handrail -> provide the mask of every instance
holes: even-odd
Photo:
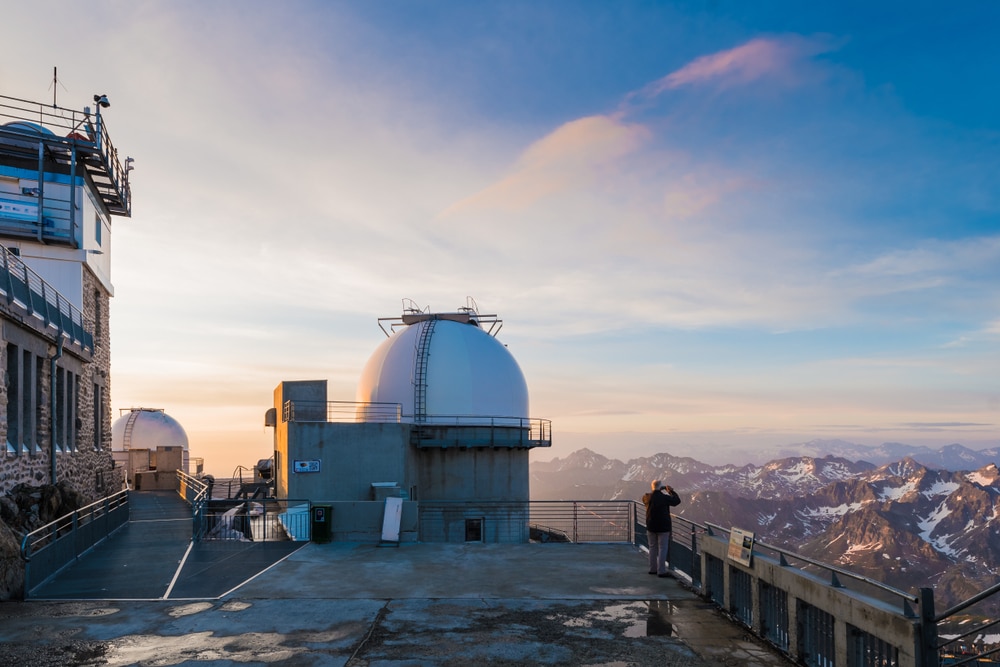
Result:
[[[178,479],[178,493],[192,506],[192,533],[193,539],[198,540],[202,535],[204,523],[205,508],[208,498],[209,486],[200,480],[179,469],[176,471]]]
[[[853,573],[847,570],[812,559],[781,548],[770,545],[761,541],[755,540],[754,545],[773,551],[785,557],[791,557],[817,567],[872,586],[894,595],[910,602],[919,603],[919,596],[905,592],[873,579]],[[712,523],[705,522],[709,528],[717,529],[729,534],[730,530]]]
[[[42,103],[0,95],[0,135],[16,140],[24,137],[63,149],[65,160],[78,153],[90,156],[84,162],[91,174],[101,182],[95,182],[98,193],[112,214],[131,216],[131,195],[128,175],[131,168],[128,161],[123,165],[113,144],[100,111],[101,105],[95,101],[95,112],[91,114],[88,107],[83,112]],[[23,122],[42,128],[43,132],[32,133],[29,129],[3,127],[10,122]],[[94,164],[95,156],[99,164]]]
[[[939,622],[944,619],[966,609],[971,606],[995,594],[1000,593],[1000,582],[993,586],[970,598],[935,616],[934,621]]]
[[[58,335],[68,337],[70,341],[87,351],[93,349],[93,334],[86,326],[82,312],[37,274],[18,256],[11,253],[6,246],[0,245],[0,290],[5,296],[8,304],[16,303],[30,315],[38,318],[45,327],[53,327]]]
[[[92,503],[71,513],[58,518],[26,534],[21,541],[20,556],[25,562],[29,562],[36,536],[45,533],[56,534],[62,529],[69,525],[80,522],[80,519],[88,517],[96,511],[111,505],[118,505],[122,500],[127,501],[128,497],[128,490],[123,490]]]

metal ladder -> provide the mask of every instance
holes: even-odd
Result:
[[[141,411],[132,410],[127,418],[123,438],[123,450],[127,451],[131,449],[131,439],[133,430],[138,417]]]
[[[426,420],[427,371],[430,343],[437,319],[433,318],[426,320],[416,343],[416,356],[414,370],[414,424],[423,424]]]

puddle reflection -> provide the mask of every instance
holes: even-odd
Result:
[[[669,637],[676,636],[674,625],[671,620],[675,608],[672,602],[664,600],[651,600],[645,603],[646,609],[645,618],[636,620],[624,633],[627,637],[650,637],[654,636]]]

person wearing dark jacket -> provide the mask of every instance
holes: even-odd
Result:
[[[672,521],[670,513],[670,507],[680,505],[680,498],[670,486],[662,483],[658,479],[651,482],[651,492],[645,494],[642,499],[646,509],[646,529],[649,554],[649,574],[655,574],[661,577],[668,577],[667,565],[672,528]]]

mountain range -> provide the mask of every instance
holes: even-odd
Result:
[[[793,456],[758,465],[707,465],[689,457],[677,457],[663,453],[622,462],[582,449],[562,459],[531,463],[531,498],[538,500],[595,500],[640,499],[652,479],[664,480],[682,495],[682,503],[673,513],[696,523],[751,529],[760,541],[860,574],[903,590],[932,586],[939,611],[994,585],[1000,574],[1000,474],[995,463],[1000,456],[953,445],[934,452],[930,451],[879,464],[830,454],[821,457]],[[880,459],[896,451],[889,443],[881,448]],[[995,604],[983,614],[1000,615],[1000,605]]]

